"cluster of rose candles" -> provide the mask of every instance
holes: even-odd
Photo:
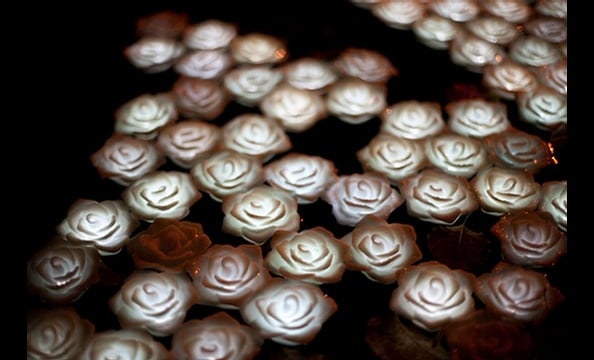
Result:
[[[241,25],[216,19],[191,22],[187,14],[165,11],[139,18],[136,27],[138,39],[122,52],[134,69],[148,76],[169,72],[177,75],[170,87],[159,92],[138,94],[114,110],[113,134],[88,157],[98,175],[118,187],[120,196],[109,199],[78,198],[67,210],[54,235],[27,262],[27,288],[44,305],[29,310],[27,321],[27,354],[29,359],[189,359],[257,359],[266,344],[273,343],[289,349],[310,346],[342,307],[329,289],[353,273],[390,291],[384,303],[393,318],[370,324],[370,332],[388,330],[380,336],[397,338],[391,347],[371,339],[368,344],[377,358],[416,357],[409,344],[418,344],[417,352],[435,359],[534,358],[538,351],[533,334],[566,299],[560,289],[549,281],[547,271],[556,267],[567,253],[567,179],[538,180],[538,175],[560,162],[553,145],[541,136],[524,130],[526,124],[547,135],[566,131],[566,1],[352,0],[396,30],[411,30],[428,47],[449,51],[453,63],[481,74],[486,95],[457,98],[445,104],[415,99],[388,102],[388,82],[400,73],[391,60],[376,50],[351,46],[330,57],[315,55],[292,59],[290,44],[272,34],[242,31]],[[378,130],[351,157],[362,171],[345,174],[329,157],[294,148],[295,137],[305,135],[331,118],[349,127],[361,127],[378,120]],[[106,304],[120,327],[97,330],[95,322],[80,315],[74,307],[93,287],[104,286],[115,275],[108,265],[114,257],[126,257],[132,266],[118,281]],[[303,218],[307,207],[322,205],[336,227]],[[478,233],[466,226],[474,216],[489,224],[486,233]],[[220,234],[204,230],[214,217],[220,218]],[[197,213],[198,204],[208,201],[215,205],[211,213]],[[515,101],[519,118],[511,120],[506,103]],[[486,270],[484,260],[495,247],[497,260]],[[197,317],[189,314],[197,307],[211,309],[208,315]],[[229,106],[239,106],[246,111],[226,117]],[[430,229],[421,240],[417,223]],[[328,147],[340,134],[328,134]],[[460,259],[464,247],[469,259]]]

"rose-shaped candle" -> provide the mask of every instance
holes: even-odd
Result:
[[[184,46],[178,41],[172,38],[156,36],[143,36],[137,41],[124,49],[124,55],[130,62],[135,67],[149,73],[158,73],[163,72],[171,68],[176,59],[183,55],[185,51]]]
[[[185,27],[182,40],[184,45],[191,50],[207,50],[227,48],[233,39],[237,34],[237,25],[232,23],[223,21],[216,19],[208,19]]]
[[[462,26],[452,20],[433,13],[429,13],[412,24],[412,30],[419,42],[435,50],[446,50],[449,48],[451,40],[455,37],[458,32],[462,31]]]
[[[487,311],[502,317],[536,325],[540,324],[548,315],[554,309],[562,303],[565,299],[561,291],[550,284],[545,274],[524,267],[524,266],[500,262],[489,272],[483,274],[476,278],[474,287],[476,296],[485,304]]]
[[[323,325],[338,309],[337,304],[316,285],[300,281],[276,278],[271,281],[257,294],[244,303],[240,309],[240,313],[245,322],[258,331],[262,337],[283,345],[292,346],[307,344],[311,342],[321,330]]]
[[[371,215],[365,218],[355,225],[353,231],[345,235],[341,240],[348,245],[348,254],[345,258],[346,267],[351,270],[360,271],[370,280],[384,284],[393,284],[396,280],[398,271],[422,258],[422,253],[416,241],[417,237],[414,227],[410,225],[395,223],[389,223],[384,219]]]
[[[147,222],[151,222],[158,218],[167,218],[180,220],[188,214],[191,206],[201,199],[202,195],[194,184],[190,174],[184,172],[172,170],[173,171],[156,171],[134,182],[123,191],[122,196],[123,200],[137,217]]]
[[[442,111],[440,103],[412,100],[404,100],[391,105],[380,116],[381,121],[380,132],[385,133],[404,138],[416,140],[423,139],[437,134],[446,129],[446,124],[442,116]]]
[[[185,320],[186,313],[198,300],[198,294],[186,274],[170,272],[158,272],[150,270],[134,270],[126,279],[118,291],[107,301],[111,310],[116,316],[123,329],[132,328],[144,329],[154,336],[160,337],[172,335]]]
[[[107,330],[100,332],[94,334],[77,359],[82,360],[111,359],[150,360],[170,360],[170,354],[167,348],[148,333],[141,329],[130,329]]]
[[[206,79],[184,76],[179,76],[172,86],[171,93],[174,102],[180,114],[188,118],[200,118],[208,121],[212,121],[222,113],[231,99],[220,83],[219,79]]]
[[[400,180],[408,176],[415,174],[429,163],[423,150],[423,143],[420,141],[395,136],[385,133],[381,133],[372,138],[369,143],[356,152],[356,156],[361,165],[366,172],[376,172],[386,176],[392,185],[397,185]]]
[[[531,210],[535,210],[541,200],[542,192],[540,184],[535,181],[533,176],[521,170],[505,168],[497,166],[493,166],[484,169],[478,172],[475,177],[470,180],[470,185],[479,200],[481,210],[486,213],[492,215],[499,216],[509,211]]]
[[[127,249],[137,269],[153,269],[161,271],[186,272],[194,271],[194,265],[200,255],[205,252],[211,244],[209,236],[205,234],[200,223],[162,218],[158,218],[146,229],[136,234],[127,245]]]
[[[79,354],[93,335],[95,330],[95,326],[91,321],[81,318],[75,309],[70,307],[56,307],[49,309],[42,309],[30,310],[27,314],[27,336],[26,351],[28,360],[62,359],[67,360],[76,359]]]
[[[106,200],[101,202],[89,199],[78,199],[69,208],[66,218],[59,223],[56,230],[58,234],[62,236],[70,242],[74,244],[84,245],[94,247],[101,256],[115,255],[126,245],[132,232],[140,225],[140,221],[132,213],[122,200]]]
[[[522,170],[528,173],[535,174],[543,168],[548,166],[554,163],[554,155],[552,151],[552,147],[540,137],[520,130],[515,128],[511,128],[505,131],[485,137],[485,145],[494,164],[504,168]]]
[[[342,175],[335,181],[322,193],[321,198],[332,206],[332,213],[338,223],[342,225],[353,226],[361,220],[367,215],[375,215],[385,219],[398,207],[404,203],[404,197],[394,188],[390,184],[389,180],[384,177],[370,173],[356,174]]]
[[[560,60],[563,56],[559,48],[554,44],[542,38],[532,35],[523,35],[514,40],[509,46],[508,51],[512,59],[519,63],[536,68],[549,65]]]
[[[476,276],[462,270],[454,270],[436,261],[427,261],[416,265],[408,266],[398,272],[397,279],[398,286],[393,292],[389,303],[390,309],[398,315],[405,317],[421,328],[428,331],[437,331],[447,324],[460,319],[475,310],[475,305],[473,297],[473,282]]]
[[[453,101],[446,104],[445,110],[448,114],[447,124],[450,130],[458,134],[463,135],[480,138],[506,130],[512,126],[507,114],[507,107],[503,102],[486,100],[481,98],[472,98]]]
[[[505,47],[522,34],[516,27],[515,25],[499,17],[483,13],[478,17],[465,23],[465,27],[469,32],[478,37],[493,44],[497,44]]]
[[[482,82],[485,87],[490,90],[492,94],[506,100],[515,100],[518,94],[534,90],[539,84],[538,78],[529,66],[521,64],[511,59],[505,59],[501,62],[496,64],[488,64],[483,67],[483,71]]]
[[[223,83],[224,87],[232,96],[235,101],[246,106],[252,106],[256,105],[283,80],[283,73],[277,68],[267,64],[261,65],[245,65],[237,67],[223,75]]]
[[[199,119],[187,119],[166,127],[162,128],[156,140],[156,146],[165,156],[175,164],[182,168],[189,169],[198,162],[198,160],[209,155],[217,149],[220,143],[222,137],[220,129],[217,125],[206,122]]]
[[[385,85],[380,83],[373,83],[356,78],[350,78],[346,77],[339,80],[330,87],[326,96],[326,106],[328,113],[349,124],[362,124],[381,114],[385,109],[387,105],[386,100],[386,95],[387,89]]]
[[[538,206],[538,210],[549,212],[555,220],[558,226],[562,231],[567,232],[567,180],[550,180],[552,181],[547,181],[541,184],[542,194],[542,198]]]
[[[255,330],[248,326],[242,324],[226,312],[219,312],[201,319],[192,319],[187,321],[173,334],[171,352],[175,359],[202,359],[223,360],[227,359],[246,360],[254,359],[260,351],[263,340]]]
[[[181,75],[194,78],[207,79],[218,79],[230,69],[234,66],[234,61],[225,49],[213,49],[209,50],[198,50],[187,52],[177,60],[173,66],[174,71]]]
[[[318,94],[324,94],[330,85],[337,81],[339,76],[337,69],[329,62],[320,58],[310,57],[304,57],[292,61],[286,64],[281,68],[283,76],[287,83],[297,88],[307,90],[313,91]]]
[[[502,18],[505,20],[515,24],[523,23],[532,16],[534,11],[529,4],[522,0],[484,0],[481,4],[483,12]]]
[[[517,103],[520,119],[529,124],[533,125],[539,129],[553,132],[557,129],[567,125],[567,96],[559,92],[548,86],[540,85],[532,91],[519,94],[517,98]]]
[[[198,188],[202,191],[206,192],[216,201],[221,202],[225,196],[246,191],[251,188],[264,182],[264,173],[260,159],[256,157],[236,152],[236,151],[223,149],[215,152],[208,157],[202,159],[190,169],[190,173]]]
[[[499,64],[507,55],[506,50],[499,45],[487,41],[466,31],[460,31],[452,40],[450,44],[449,51],[450,58],[454,64],[465,67],[468,70],[477,73],[482,73],[484,66],[488,64]]]
[[[222,228],[223,232],[241,237],[251,243],[261,245],[273,236],[278,230],[297,231],[300,225],[300,217],[297,211],[298,205],[296,199],[286,192],[267,185],[259,185],[242,193],[232,194],[224,198],[222,202],[222,209],[224,213]]]
[[[55,237],[34,253],[27,261],[27,282],[29,290],[32,294],[37,295],[44,301],[54,305],[60,305],[73,303],[79,299],[89,288],[100,280],[99,267],[102,263],[98,252],[93,247],[76,245],[67,242],[61,238]]]
[[[480,170],[492,164],[489,158],[487,149],[482,142],[478,139],[467,136],[454,133],[442,133],[428,139],[424,144],[424,151],[430,163],[434,166],[449,174],[456,176],[461,176],[467,178],[471,178]]]
[[[563,44],[567,39],[567,24],[566,19],[562,19],[548,16],[534,16],[524,24],[524,31],[528,34],[538,37],[550,43],[557,44]]]
[[[456,22],[463,23],[473,20],[479,15],[481,10],[480,5],[476,0],[434,0],[429,2],[428,3],[428,8],[438,15]]]
[[[528,267],[550,267],[556,265],[560,258],[566,254],[567,250],[567,237],[562,231],[558,229],[557,224],[550,213],[543,211],[534,211],[528,212],[524,211],[503,215],[491,228],[491,232],[501,243],[501,250],[503,259],[511,263]]]
[[[238,309],[242,303],[258,292],[267,282],[271,277],[269,271],[265,266],[261,247],[254,244],[244,244],[237,246],[214,244],[197,259],[192,270],[189,272],[193,279],[193,284],[199,295],[198,303],[204,305],[215,306],[226,309]]]
[[[405,199],[408,214],[421,220],[437,224],[446,225],[452,225],[458,221],[461,216],[469,214],[474,211],[479,209],[479,202],[470,185],[466,178],[449,174],[441,170],[432,168],[428,168],[415,175],[406,178],[400,181],[399,186],[402,195]]]
[[[426,12],[426,6],[422,1],[410,0],[397,0],[395,1],[378,1],[370,5],[370,12],[389,27],[400,30],[409,30],[415,22],[421,19]]]
[[[130,135],[126,135],[113,133],[105,142],[100,149],[91,154],[90,158],[92,163],[102,178],[108,178],[121,185],[127,186],[136,180],[151,172],[156,170],[165,163],[166,160],[164,155],[154,143],[150,141],[136,138]]]
[[[337,179],[337,169],[332,161],[321,157],[299,153],[290,153],[282,157],[269,163],[264,166],[264,172],[266,181],[270,186],[281,189],[288,192],[297,199],[298,204],[308,204],[313,203],[318,200],[322,193],[330,183]]]
[[[552,17],[562,19],[566,19],[567,15],[567,0],[542,0],[537,2],[534,6],[534,11],[541,15],[551,16]]]
[[[517,322],[499,318],[482,309],[471,313],[467,317],[451,323],[442,328],[449,350],[451,360],[489,360],[512,359],[529,359],[534,358],[534,341],[527,329]]]
[[[263,114],[280,122],[281,126],[288,132],[294,132],[298,133],[303,132],[311,128],[320,120],[324,119],[327,114],[325,100],[322,95],[312,91],[295,87],[295,86],[285,83],[276,87],[265,96],[260,103],[260,108]]]
[[[256,32],[238,35],[233,38],[229,46],[231,54],[235,61],[241,64],[277,64],[286,61],[288,57],[288,52],[285,42],[280,38],[267,34]]]
[[[138,96],[126,102],[118,107],[115,112],[115,121],[114,132],[122,134],[129,135],[146,140],[154,140],[158,135],[159,130],[165,126],[177,121],[179,115],[173,97],[168,93],[162,93],[150,94],[146,93]]]
[[[567,95],[567,59],[564,58],[552,64],[538,68],[537,72],[537,76],[541,83],[553,89],[563,95]]]
[[[297,232],[277,231],[270,240],[271,248],[264,259],[266,267],[273,273],[288,279],[298,280],[320,285],[326,283],[335,283],[341,280],[346,267],[344,262],[348,252],[346,245],[335,238],[332,232],[320,226]]]
[[[344,76],[356,78],[368,82],[385,84],[394,76],[398,75],[398,71],[388,58],[379,52],[370,49],[350,47],[344,50],[334,59],[333,64],[335,69]]]
[[[274,155],[281,153],[290,149],[292,145],[290,138],[285,132],[282,126],[274,120],[264,115],[256,113],[244,113],[233,118],[223,125],[222,130],[224,147],[244,154],[260,157],[263,162],[267,160]]]

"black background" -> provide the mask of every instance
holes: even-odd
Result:
[[[171,71],[148,75],[134,68],[123,56],[123,49],[136,41],[135,26],[137,18],[159,11],[168,10],[188,13],[192,23],[214,18],[238,24],[240,34],[255,31],[272,34],[287,41],[290,60],[305,56],[333,57],[348,46],[376,50],[387,56],[399,71],[399,75],[388,82],[388,104],[410,99],[446,103],[458,96],[461,88],[480,89],[480,75],[451,64],[447,51],[433,50],[417,42],[412,31],[391,29],[367,11],[346,1],[327,1],[274,2],[260,1],[162,1],[99,5],[95,3],[59,5],[40,5],[22,20],[33,34],[25,43],[30,50],[26,91],[21,93],[26,102],[19,109],[33,141],[38,147],[33,163],[29,166],[33,171],[27,206],[36,219],[24,242],[27,256],[55,234],[55,226],[65,217],[69,206],[78,198],[105,200],[118,198],[123,187],[99,177],[89,160],[90,154],[100,148],[113,131],[114,111],[120,104],[141,94],[168,90],[178,75]],[[386,306],[394,286],[372,283],[360,274],[347,271],[339,284],[324,285],[323,289],[338,303],[339,310],[326,324],[312,344],[293,350],[303,356],[338,359],[349,358],[372,359],[373,355],[364,338],[368,319],[375,317],[387,317],[393,315]],[[364,125],[350,125],[330,116],[305,133],[291,135],[294,151],[320,155],[333,161],[342,175],[363,171],[354,156],[379,130],[379,120],[375,118]],[[554,359],[566,352],[572,338],[568,310],[577,292],[570,286],[568,265],[574,256],[570,245],[568,255],[549,273],[549,280],[565,294],[567,300],[552,313],[536,336],[539,346],[539,359]],[[81,315],[93,321],[97,331],[118,327],[117,321],[105,303],[118,286],[105,284],[91,288],[76,305]],[[220,232],[222,218],[209,215],[217,212],[219,204],[204,196],[193,208],[189,220],[200,222],[214,242],[242,243]],[[304,228],[323,225],[339,237],[349,232],[349,228],[337,225],[326,204],[319,202],[313,205],[299,206]],[[403,205],[390,216],[390,221],[414,224],[420,245],[426,251],[425,236],[432,226],[408,217]],[[565,146],[557,147],[559,164],[540,173],[537,180],[565,179],[567,170]],[[130,260],[123,254],[103,259],[111,269],[123,276],[131,270]],[[480,214],[470,217],[468,225],[484,232],[496,219]],[[258,359],[278,358],[284,352],[281,346],[266,341]],[[214,121],[220,125],[236,114],[254,110],[231,102],[226,112]],[[549,139],[550,135],[517,121],[514,104],[509,102],[509,115],[515,126]],[[220,310],[197,306],[188,311],[188,318],[200,318]],[[27,296],[27,308],[41,306],[35,297]],[[489,265],[498,259],[494,254]]]

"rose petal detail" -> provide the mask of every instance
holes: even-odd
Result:
[[[281,68],[284,78],[288,84],[301,89],[313,91],[318,94],[325,94],[330,86],[338,80],[339,76],[338,72],[331,62],[315,57],[303,57],[287,63]]]
[[[538,210],[547,212],[551,214],[555,220],[558,226],[562,231],[567,232],[567,180],[550,180],[552,181],[547,181],[541,184],[542,192],[542,198],[538,206]]]
[[[442,116],[442,111],[440,103],[411,100],[405,100],[391,105],[380,115],[381,123],[380,132],[387,133],[396,136],[414,140],[422,139],[437,134],[446,129],[446,124]]]
[[[260,108],[263,114],[279,122],[286,132],[300,133],[312,128],[317,122],[325,118],[327,114],[325,100],[322,95],[312,91],[295,87],[295,86],[286,83],[278,86],[265,96],[260,103]]]
[[[94,152],[90,158],[93,165],[102,178],[108,178],[120,185],[127,186],[149,173],[156,170],[160,167],[165,164],[166,160],[164,155],[156,145],[151,141],[138,138],[128,135],[114,133],[105,141],[101,148]]]
[[[158,218],[167,218],[179,220],[185,217],[189,213],[190,207],[202,198],[202,194],[196,187],[192,179],[190,174],[184,172],[171,170],[173,171],[158,171],[151,173],[129,185],[122,193],[122,198],[126,204],[138,218],[147,222],[152,222]]]
[[[553,132],[567,125],[567,96],[559,92],[548,86],[542,85],[529,92],[519,94],[517,98],[517,103],[520,119],[525,122],[534,126],[539,129]]]
[[[211,121],[221,115],[230,100],[230,95],[226,92],[218,79],[206,79],[184,76],[179,76],[172,86],[171,95],[179,113],[187,118],[198,118]]]
[[[308,204],[313,203],[319,199],[321,195],[332,182],[337,179],[337,170],[333,162],[324,158],[300,153],[290,153],[265,165],[264,170],[266,181],[270,186],[286,191],[297,199],[298,204]]]
[[[57,232],[71,243],[81,245],[94,247],[101,256],[116,255],[128,242],[133,231],[140,226],[140,222],[127,206],[122,200],[112,200],[98,201],[87,199],[78,199],[69,207],[67,217],[61,221],[57,228]]]
[[[540,184],[535,181],[533,177],[524,171],[493,166],[482,170],[477,173],[475,177],[470,180],[470,185],[477,196],[480,203],[481,210],[486,213],[491,215],[500,216],[507,212],[525,210],[530,211],[536,209],[541,199],[542,193]]]
[[[213,49],[211,50],[196,50],[187,52],[178,59],[173,66],[174,71],[181,75],[193,78],[208,79],[217,79],[221,77],[231,68],[235,65],[234,61],[225,49]]]
[[[220,307],[224,309],[238,309],[248,299],[261,290],[271,277],[269,271],[265,266],[261,247],[254,244],[245,244],[237,246],[214,244],[196,260],[193,268],[190,272],[193,280],[193,284],[199,295],[198,304]]]
[[[333,61],[333,66],[338,72],[344,76],[356,78],[368,82],[385,84],[393,77],[398,75],[398,71],[388,58],[382,54],[376,51],[364,48],[357,48],[351,47],[342,51]]]
[[[388,178],[392,185],[397,185],[399,181],[408,176],[415,174],[429,164],[423,148],[423,144],[421,141],[399,137],[385,133],[381,133],[372,138],[369,143],[356,152],[356,156],[361,165],[366,172],[377,172]]]
[[[74,245],[58,237],[54,237],[27,260],[27,283],[29,291],[33,294],[38,296],[44,301],[53,305],[62,305],[74,303],[93,285],[99,281],[99,268],[102,263],[100,256],[94,248],[87,246]]]
[[[477,17],[465,23],[466,30],[478,37],[488,42],[502,46],[506,46],[523,34],[517,29],[515,25],[499,17],[484,13]]]
[[[550,312],[564,301],[564,297],[560,290],[551,285],[544,274],[518,265],[500,262],[492,270],[477,277],[475,281],[475,294],[486,306],[487,311],[505,318],[536,325],[540,324]]]
[[[202,159],[190,169],[190,173],[195,182],[197,187],[202,191],[206,192],[216,201],[221,202],[224,197],[229,195],[243,192],[253,187],[264,183],[264,174],[261,162],[259,158],[236,152],[232,150],[220,150],[211,154],[211,156]]]
[[[431,223],[446,225],[453,225],[463,216],[471,213],[479,208],[479,202],[470,185],[466,178],[452,175],[438,169],[428,168],[415,175],[407,177],[399,182],[399,188],[406,202],[407,212],[409,215]]]
[[[77,311],[73,308],[69,307],[55,307],[55,308],[40,310],[42,309],[30,310],[27,314],[27,359],[33,360],[56,359],[75,359],[84,348],[95,332],[95,326],[91,321],[81,318]]]
[[[361,271],[366,277],[372,281],[384,284],[396,283],[398,271],[422,258],[422,253],[416,241],[417,237],[414,227],[406,224],[389,223],[384,219],[371,215],[365,218],[355,225],[353,231],[347,234],[340,240],[348,246],[348,255],[345,259],[346,269]]]
[[[185,50],[183,44],[173,38],[157,36],[144,36],[124,49],[124,56],[135,67],[150,74],[164,72],[170,69],[175,61],[184,54]]]
[[[528,267],[538,268],[543,267],[550,267],[556,265],[560,258],[567,253],[567,237],[558,227],[552,215],[544,211],[533,211],[529,212],[518,212],[502,216],[491,228],[491,232],[501,243],[502,258],[511,263]]]
[[[236,24],[215,19],[208,19],[185,27],[182,40],[184,45],[191,50],[206,50],[223,49],[228,48],[232,40],[236,37],[238,29]]]
[[[324,323],[338,310],[338,306],[333,299],[328,296],[316,285],[300,281],[276,278],[271,281],[257,294],[244,303],[239,310],[242,318],[264,338],[283,345],[292,346],[307,344],[311,342],[321,330]]]
[[[156,146],[165,156],[175,164],[185,169],[189,169],[201,159],[209,155],[219,148],[222,136],[220,128],[216,125],[199,119],[186,119],[175,124],[162,128],[156,140]]]
[[[491,163],[487,149],[479,139],[455,133],[442,133],[428,139],[424,144],[424,150],[427,158],[430,163],[441,170],[451,175],[464,177],[468,179],[474,176],[477,172],[490,165]]]
[[[287,48],[283,40],[275,36],[267,34],[255,32],[238,35],[233,38],[229,46],[231,54],[235,61],[241,64],[250,64],[254,65],[263,64],[277,64],[286,61],[288,57],[288,53]]]
[[[445,110],[448,114],[447,124],[449,129],[458,134],[465,135],[478,138],[482,138],[488,135],[498,133],[511,127],[512,125],[508,117],[507,108],[504,102],[496,101],[491,101],[481,98],[472,98],[453,101],[446,104]]]
[[[299,280],[319,285],[326,283],[335,283],[341,280],[346,267],[344,262],[347,252],[347,248],[344,243],[338,241],[331,232],[320,226],[298,232],[292,232],[280,231],[274,234],[270,241],[271,247],[264,260],[267,268],[273,273],[288,279]]]
[[[428,13],[420,19],[416,21],[412,24],[412,30],[419,42],[435,50],[447,50],[455,36],[463,29],[461,25],[452,20],[432,13]]]
[[[162,271],[185,272],[191,270],[196,260],[211,244],[210,238],[204,232],[201,224],[188,221],[181,221],[172,219],[158,218],[144,230],[134,235],[127,245],[127,250],[133,260],[136,269],[152,269]]]
[[[326,96],[326,106],[328,113],[349,124],[362,124],[381,114],[387,106],[386,99],[387,87],[383,84],[373,83],[356,78],[341,78],[330,87]]]
[[[160,129],[168,125],[177,121],[179,115],[174,100],[169,93],[159,93],[155,94],[142,94],[126,102],[118,107],[115,112],[115,124],[114,129],[116,133],[133,136],[145,140],[152,140],[156,138]]]
[[[181,326],[185,319],[186,313],[198,300],[198,294],[186,274],[170,272],[158,272],[150,270],[135,270],[125,280],[121,287],[108,301],[109,308],[116,316],[122,328],[127,329],[142,328],[154,336],[162,337],[171,335]]]
[[[353,226],[368,215],[375,215],[385,219],[398,207],[404,203],[404,198],[390,183],[385,177],[368,173],[358,174],[342,175],[328,187],[321,197],[326,202],[331,205],[333,214],[337,222],[342,225]]]
[[[223,77],[223,86],[232,96],[235,101],[246,106],[255,106],[283,80],[284,76],[281,70],[269,64],[263,64],[259,65],[245,65],[237,67],[226,73]]]
[[[102,359],[123,358],[133,360],[165,360],[169,359],[169,352],[164,345],[155,339],[148,333],[140,329],[127,328],[129,329],[107,330],[95,333],[95,334],[86,345],[79,359],[84,360]]]
[[[255,330],[241,323],[225,312],[218,312],[202,319],[192,319],[187,321],[173,334],[171,352],[176,359],[225,359],[252,360],[259,353],[263,340]]]
[[[438,331],[446,325],[462,318],[475,310],[475,303],[473,297],[473,282],[476,276],[462,270],[454,270],[436,261],[428,261],[415,265],[411,265],[398,272],[397,280],[398,286],[393,292],[389,303],[390,309],[399,315],[411,320],[414,324],[423,329],[431,332]]]
[[[288,192],[265,185],[259,185],[244,192],[230,195],[224,198],[222,202],[222,209],[224,214],[222,231],[240,237],[251,243],[261,245],[267,241],[279,230],[297,231],[300,225],[300,217],[297,211],[298,203]]]
[[[276,121],[264,115],[256,113],[244,113],[233,118],[222,126],[223,142],[223,146],[228,149],[247,155],[259,157],[263,163],[274,155],[281,153],[290,149],[292,145],[290,138],[284,131],[283,127]]]

